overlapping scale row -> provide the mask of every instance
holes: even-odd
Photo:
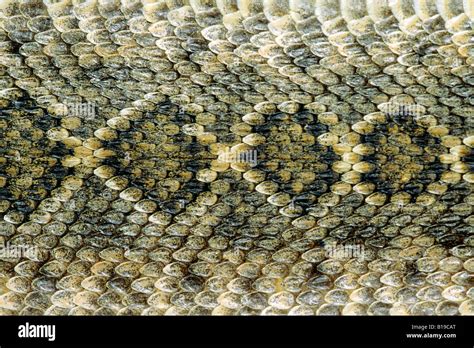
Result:
[[[255,1],[9,0],[0,5],[0,247],[0,315],[474,315],[473,147],[474,143],[474,7],[469,0],[259,0]]]

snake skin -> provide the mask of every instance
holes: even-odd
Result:
[[[3,246],[0,262],[0,315],[474,315],[473,151],[474,141],[474,3],[470,0],[122,0],[9,0],[0,2],[0,241]]]

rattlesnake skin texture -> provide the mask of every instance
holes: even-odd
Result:
[[[3,248],[0,260],[0,315],[474,315],[473,147],[474,143],[474,3],[469,0],[171,0],[152,1],[9,0],[0,2],[0,239]]]

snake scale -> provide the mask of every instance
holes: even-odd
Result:
[[[0,2],[0,245],[0,315],[474,315],[473,147],[474,143],[474,2],[467,0],[9,0]]]

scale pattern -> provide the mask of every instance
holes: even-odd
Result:
[[[474,3],[470,0],[125,0],[6,0],[0,4],[0,241],[4,246],[0,261],[0,315],[474,315],[473,147],[474,143]],[[90,115],[73,112],[78,105],[92,105]],[[257,154],[256,163],[240,159],[242,154]]]

